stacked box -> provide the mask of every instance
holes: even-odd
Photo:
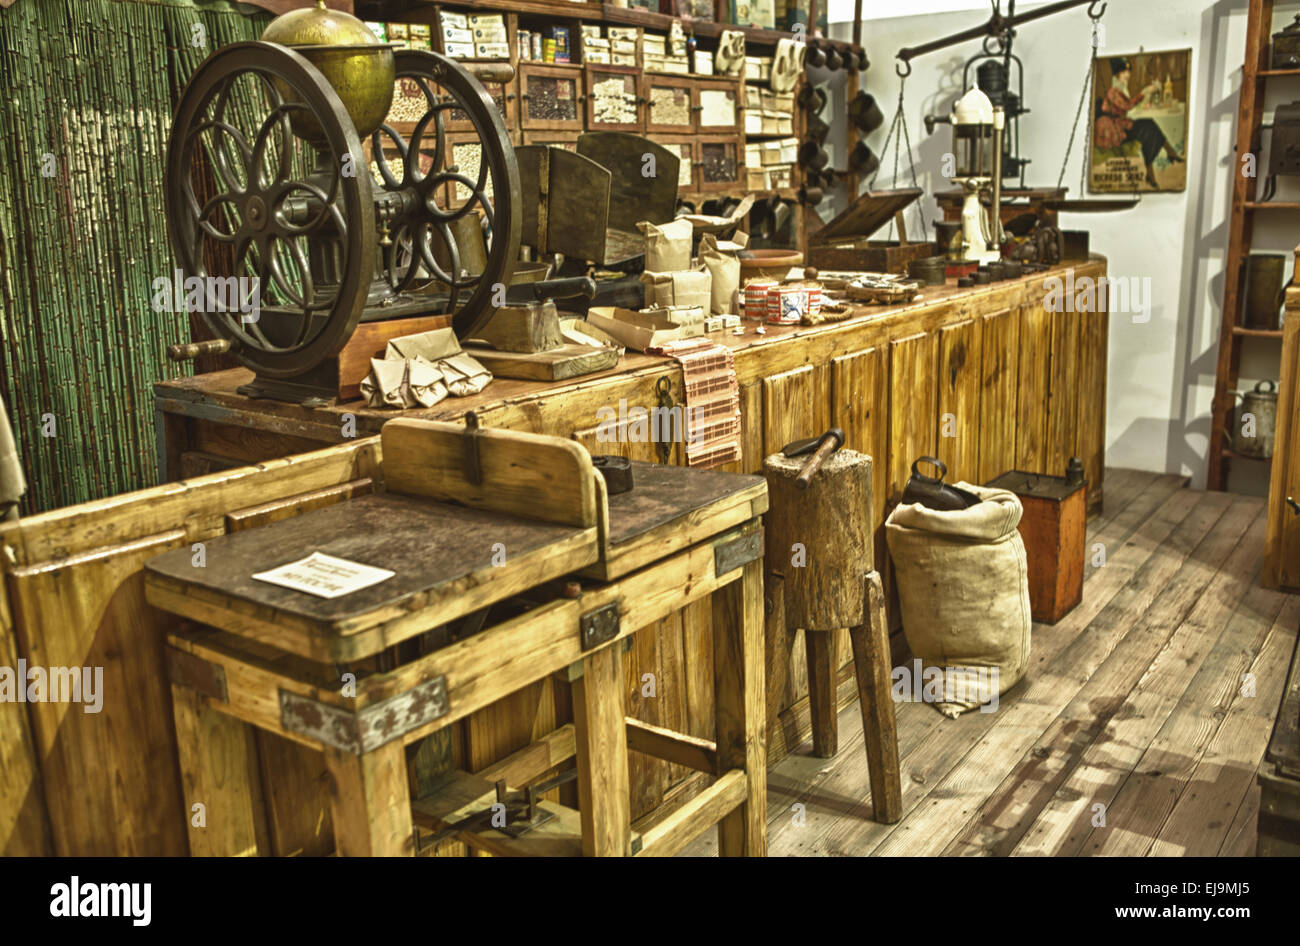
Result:
[[[749,167],[758,167],[762,165],[763,143],[759,142],[749,142],[746,144],[745,157],[745,164]]]
[[[468,26],[473,35],[474,57],[486,59],[510,59],[508,32],[502,14],[471,14],[467,16]]]
[[[761,159],[760,163],[764,166],[775,165],[782,163],[781,156],[781,142],[776,140],[761,142]]]
[[[764,169],[768,177],[768,188],[773,190],[780,189],[785,189],[793,187],[794,175],[794,164],[782,164],[769,167]]]
[[[712,53],[696,49],[694,52],[694,72],[698,75],[711,76],[714,74]]]
[[[365,24],[382,44],[388,41],[386,24],[374,21],[366,21]]]
[[[746,134],[756,135],[763,134],[763,115],[761,109],[749,108],[745,113],[744,130]]]
[[[567,63],[571,61],[570,29],[566,27],[553,26],[548,28],[548,38],[554,41],[554,54],[553,61]]]
[[[772,61],[772,57],[752,56],[746,55],[745,60],[745,68],[744,73],[746,81],[765,82],[770,82]]]

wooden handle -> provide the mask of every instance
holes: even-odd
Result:
[[[816,451],[803,466],[796,479],[796,487],[802,490],[807,489],[812,478],[830,455],[838,449],[839,444],[834,437],[826,437]]]
[[[515,68],[509,62],[497,62],[495,63],[479,63],[465,64],[468,71],[481,82],[510,83],[515,77]]]
[[[175,362],[190,361],[204,355],[215,354],[223,354],[229,352],[232,346],[228,339],[213,339],[195,343],[188,343],[172,345],[167,348],[167,356],[170,361]]]

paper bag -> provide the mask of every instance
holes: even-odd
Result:
[[[648,270],[642,273],[642,281],[646,288],[645,306],[649,308],[679,306],[698,306],[708,311],[711,306],[711,276],[707,270],[679,272],[653,272]]]
[[[693,231],[693,225],[681,217],[668,223],[657,225],[644,221],[637,224],[645,239],[645,269],[657,272],[672,272],[690,269]]]
[[[740,261],[733,253],[725,252],[720,249],[716,237],[712,234],[705,234],[701,240],[699,258],[711,278],[711,313],[716,314],[737,314],[738,310],[736,299],[740,277]]]

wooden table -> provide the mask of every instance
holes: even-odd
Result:
[[[348,855],[410,855],[420,846],[414,823],[494,854],[668,855],[715,823],[726,855],[762,855],[765,850],[765,766],[761,515],[766,509],[766,485],[757,477],[636,463],[634,490],[609,497],[585,452],[569,441],[487,430],[470,440],[452,425],[407,420],[384,429],[384,491],[209,540],[199,561],[188,547],[165,553],[145,565],[148,602],[194,622],[170,630],[167,655],[186,807],[205,806],[205,825],[189,827],[191,852],[218,855],[258,852],[256,778],[243,764],[252,726],[323,752],[331,781],[330,802],[337,853]],[[621,654],[636,632],[695,602],[712,603],[715,725],[711,741],[627,719]],[[412,804],[406,758],[450,726],[552,675],[569,685],[574,720],[478,774],[444,767]],[[314,552],[388,569],[394,577],[341,597],[321,598],[250,577]],[[632,825],[628,749],[705,772],[712,782],[692,799]],[[509,804],[509,823],[478,817],[497,800],[496,780],[519,788],[564,765],[576,757],[578,808],[540,799],[532,820]],[[462,463],[471,450],[477,457],[483,481],[475,484]]]
[[[901,494],[914,458],[928,454],[944,460],[951,480],[983,483],[1011,469],[1062,475],[1071,455],[1083,459],[1091,510],[1100,509],[1103,494],[1108,312],[1051,311],[1043,305],[1053,279],[1096,280],[1107,272],[1103,258],[1092,260],[984,287],[929,287],[910,305],[860,308],[846,321],[815,326],[766,326],[766,335],[712,336],[733,350],[740,393],[743,460],[725,469],[752,474],[787,442],[838,426],[845,430],[847,447],[872,456],[876,553],[888,592],[890,580],[882,524]],[[369,409],[359,402],[312,409],[244,398],[234,390],[252,376],[242,369],[162,382],[155,386],[163,475],[171,479],[300,453],[330,444],[362,442],[395,416],[457,421],[473,409],[486,427],[571,437],[591,451],[656,462],[657,443],[600,442],[600,420],[611,412],[658,405],[657,384],[666,378],[675,402],[681,402],[682,369],[669,359],[628,352],[617,369],[560,383],[498,379],[473,398],[448,398],[430,410],[395,412]],[[709,608],[691,605],[639,636],[633,650],[623,654],[629,714],[651,725],[682,726],[699,738],[711,732],[713,708],[707,677],[713,660]],[[494,764],[567,716],[546,692],[518,698],[473,719],[455,743],[475,769]],[[799,663],[774,698],[769,757],[778,758],[811,733],[806,669]],[[688,769],[633,756],[634,813],[699,786]],[[840,708],[857,698],[847,628],[835,633],[836,693]],[[670,463],[683,464],[680,442],[670,444]],[[654,697],[640,693],[647,674],[657,683]]]

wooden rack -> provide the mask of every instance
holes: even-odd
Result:
[[[1243,288],[1242,272],[1251,249],[1254,214],[1264,209],[1283,210],[1300,209],[1300,203],[1266,203],[1255,200],[1258,178],[1241,173],[1239,164],[1234,163],[1232,205],[1229,220],[1229,232],[1215,389],[1212,405],[1211,435],[1208,448],[1207,488],[1213,490],[1226,489],[1230,462],[1240,456],[1230,449],[1225,438],[1235,402],[1234,393],[1238,383],[1242,345],[1245,337],[1282,339],[1282,329],[1252,329],[1241,324]],[[1236,147],[1237,163],[1247,154],[1254,155],[1257,169],[1261,163],[1261,135],[1266,79],[1271,76],[1300,75],[1300,70],[1276,70],[1268,68],[1274,0],[1249,0],[1246,46],[1239,103]]]

